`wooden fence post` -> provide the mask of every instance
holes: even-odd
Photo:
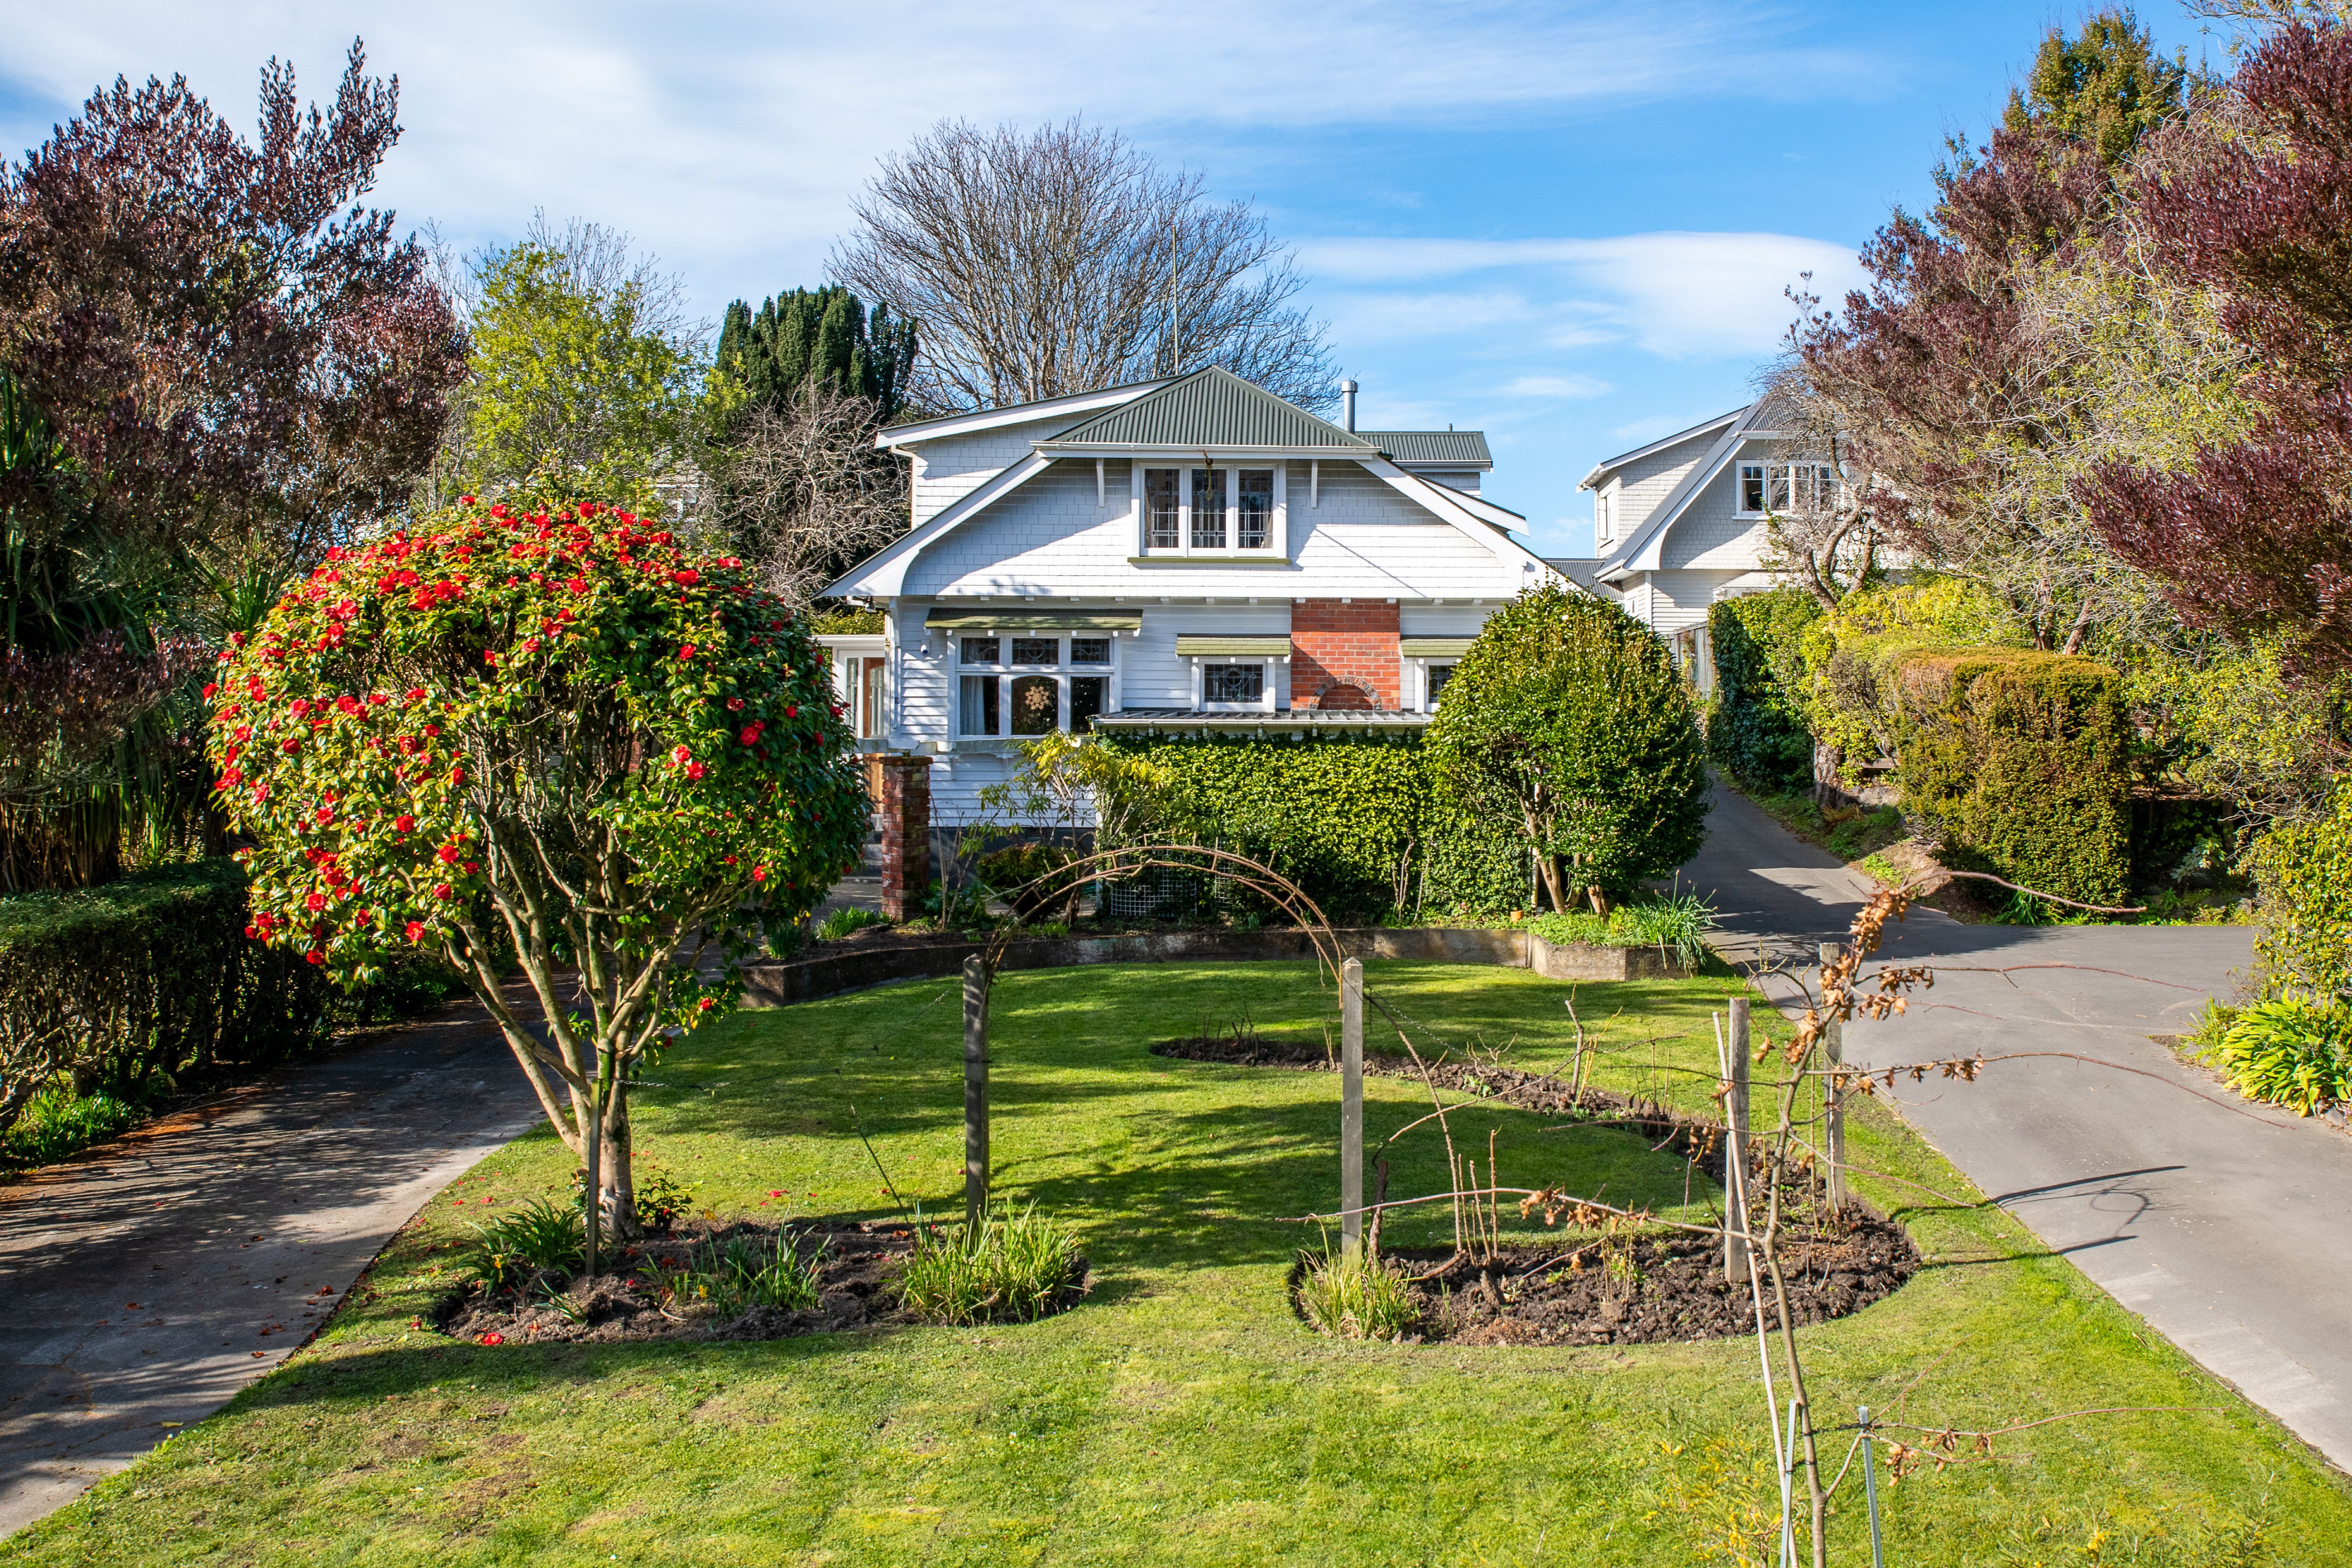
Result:
[[[1341,1237],[1343,1254],[1356,1256],[1360,1247],[1363,1226],[1363,1069],[1362,965],[1357,958],[1344,960],[1340,973],[1342,1019]]]
[[[1846,1158],[1843,1094],[1833,1075],[1825,1079],[1825,1146],[1831,1165],[1828,1182],[1828,1200],[1831,1212],[1843,1215],[1846,1207]],[[1843,1066],[1843,1020],[1832,1018],[1825,1020],[1822,1037],[1825,1057],[1832,1074]],[[1839,963],[1843,955],[1838,943],[1822,943],[1818,951],[1821,963],[1825,968]]]
[[[1748,1246],[1745,1233],[1748,1209],[1746,1189],[1750,1073],[1749,1037],[1750,1021],[1748,999],[1742,997],[1730,998],[1727,1034],[1728,1091],[1725,1101],[1726,1142],[1726,1179],[1724,1186],[1727,1209],[1724,1262],[1727,1279],[1736,1287],[1749,1274]]]
[[[966,958],[963,967],[965,1129],[965,1200],[968,1226],[976,1230],[982,1220],[988,1195],[990,1136],[988,1090],[987,1015],[991,983],[984,959],[977,952]]]

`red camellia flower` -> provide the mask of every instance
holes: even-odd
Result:
[[[690,660],[695,655],[697,649],[695,644],[686,644],[680,648],[677,657],[680,660]]]
[[[475,504],[477,497],[469,493],[459,498],[460,504],[469,506]]]
[[[307,952],[305,955],[307,962],[314,965],[324,965],[324,954],[320,950],[313,949]]]
[[[763,728],[760,723],[755,722],[743,728],[739,736],[741,744],[748,746],[755,744]]]
[[[444,844],[436,851],[438,858],[444,863],[456,864],[460,857],[460,852],[455,846]]]
[[[787,719],[793,719],[797,717],[798,710],[797,705],[787,705],[784,710]]]
[[[406,938],[413,943],[420,942],[425,930],[422,921],[411,921],[405,926]]]
[[[708,1011],[715,1007],[715,1001],[708,996],[698,1000],[698,1011]]]
[[[583,594],[587,589],[587,584],[585,581],[576,577],[566,579],[565,585],[570,592],[575,595]]]
[[[676,584],[681,585],[693,585],[699,582],[699,574],[692,569],[680,569],[671,573],[671,580]]]
[[[247,938],[257,940],[261,934],[260,929],[257,925],[248,923],[244,929],[244,933]]]
[[[480,1335],[479,1343],[488,1346],[496,1346],[504,1344],[504,1337],[502,1333],[493,1331]]]
[[[686,771],[688,777],[691,780],[698,780],[704,776],[706,770],[705,765],[698,762],[694,762],[688,764]]]
[[[452,889],[450,885],[446,883],[436,884],[434,890],[434,895],[437,900],[447,900],[452,897]]]
[[[744,700],[739,697],[733,697],[727,700],[726,706],[730,712],[740,711],[744,706]]]
[[[322,911],[326,903],[325,897],[316,892],[312,892],[305,899],[305,906],[313,912]]]
[[[765,877],[765,867],[755,867],[751,874],[754,881],[763,881]]]
[[[414,830],[415,821],[413,816],[403,814],[395,818],[394,826],[398,832],[405,834]]]
[[[202,694],[203,699],[209,701],[215,695],[218,689],[216,683],[207,682],[202,689]]]
[[[670,757],[674,764],[682,766],[691,760],[690,749],[683,743],[674,748]]]

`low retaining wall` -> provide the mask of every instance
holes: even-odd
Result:
[[[1336,931],[1344,954],[1360,958],[1530,967],[1554,978],[1625,979],[1675,973],[1654,949],[1557,948],[1522,931],[1435,928],[1349,928]],[[1124,963],[1199,960],[1260,961],[1311,959],[1315,949],[1303,930],[1183,931],[1117,937],[1034,937],[1009,942],[1000,956],[1000,969],[1013,970]],[[950,942],[934,945],[856,948],[799,960],[754,962],[744,965],[742,1004],[751,1007],[772,1007],[824,997],[898,980],[943,977],[960,973],[966,957],[986,951],[984,942]],[[1531,948],[1549,956],[1531,966]]]
[[[1528,939],[1532,952],[1528,965],[1547,978],[1597,981],[1687,977],[1693,971],[1657,947],[1614,947],[1577,944],[1556,945],[1531,934]]]

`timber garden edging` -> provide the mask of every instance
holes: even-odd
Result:
[[[1686,975],[1690,971],[1656,949],[1555,945],[1526,931],[1452,928],[1342,928],[1336,932],[1344,957],[1528,967],[1549,978],[1607,981]],[[1307,931],[1277,929],[1181,931],[1115,937],[1037,937],[1012,941],[1000,951],[999,968],[1014,970],[1122,963],[1218,960],[1239,962],[1307,959],[1315,952]],[[787,1005],[899,980],[943,977],[959,973],[967,956],[986,952],[988,943],[967,942],[846,951],[799,959],[754,961],[743,966],[742,1005],[758,1008]]]

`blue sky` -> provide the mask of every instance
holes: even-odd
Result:
[[[4,0],[9,47],[0,61],[0,145],[35,145],[101,80],[181,71],[236,124],[250,124],[257,68],[273,53],[294,60],[308,89],[329,92],[351,37],[365,37],[373,69],[399,74],[405,133],[375,197],[465,248],[516,236],[536,208],[623,226],[683,277],[698,310],[715,319],[729,300],[815,281],[874,160],[940,117],[1031,122],[1081,113],[1202,174],[1217,195],[1253,198],[1297,253],[1340,365],[1363,384],[1360,422],[1372,427],[1458,425],[1487,430],[1498,461],[1488,493],[1529,517],[1532,542],[1548,554],[1589,551],[1591,499],[1574,487],[1595,460],[1739,405],[1790,318],[1783,290],[1808,268],[1832,295],[1853,277],[1853,253],[1896,202],[1917,205],[1948,133],[1980,134],[2047,26],[2074,22],[2080,6],[1994,0],[1961,4],[1512,3],[1335,5],[1292,0],[680,5],[470,2],[58,5]],[[2221,57],[2169,0],[2143,7],[2161,43]]]

